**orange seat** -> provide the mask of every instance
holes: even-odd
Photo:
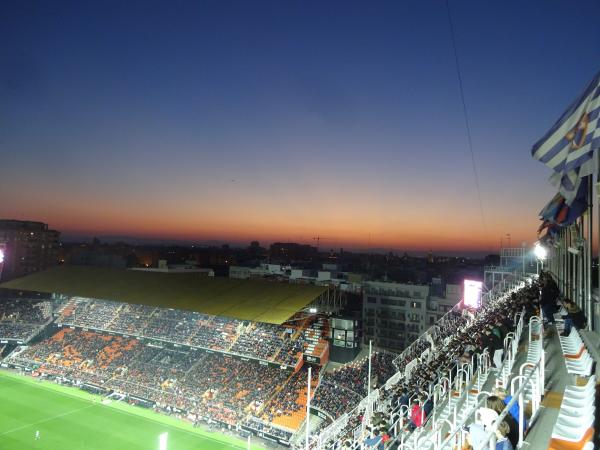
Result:
[[[579,359],[585,350],[585,348],[584,344],[581,344],[581,346],[577,354],[564,354],[565,358],[572,359]]]
[[[549,445],[548,450],[579,450],[583,449],[586,444],[593,439],[594,433],[594,428],[590,427],[585,433],[581,440],[577,442],[573,442],[569,441],[552,438]]]

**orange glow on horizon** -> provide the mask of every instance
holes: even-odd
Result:
[[[222,223],[208,221],[204,224],[184,223],[171,223],[171,221],[144,221],[140,222],[120,220],[116,223],[106,222],[82,222],[76,225],[50,221],[51,226],[65,233],[87,236],[120,236],[130,238],[176,240],[195,242],[210,241],[220,241],[245,244],[257,239],[263,245],[278,241],[285,242],[289,241],[316,245],[315,237],[321,236],[320,249],[335,249],[344,248],[367,249],[372,248],[417,251],[468,251],[497,252],[501,239],[495,236],[503,236],[505,246],[508,239],[500,232],[491,237],[475,227],[468,229],[448,226],[437,229],[429,224],[412,224],[403,228],[377,227],[368,227],[369,223],[337,224],[333,223],[321,227],[299,224],[295,226],[287,223],[263,224],[251,223]],[[535,241],[535,235],[513,233],[511,235],[512,246],[520,246],[524,240],[530,245]]]
[[[485,229],[476,202],[445,198],[437,192],[425,192],[423,198],[399,197],[393,193],[348,185],[348,189],[334,188],[321,192],[318,188],[269,190],[259,189],[255,192],[231,188],[219,191],[210,189],[177,192],[158,190],[116,191],[110,195],[93,192],[82,193],[65,190],[51,194],[22,191],[20,198],[12,198],[0,208],[1,217],[43,221],[64,234],[89,237],[96,236],[201,242],[214,240],[242,244],[257,240],[264,245],[277,241],[290,241],[317,245],[313,237],[321,236],[321,249],[392,249],[398,251],[497,252],[502,238],[510,233],[512,246],[520,246],[523,241],[532,246],[539,222],[528,205],[513,204],[486,210]],[[459,198],[462,193],[447,193]],[[509,206],[512,216],[506,213]]]

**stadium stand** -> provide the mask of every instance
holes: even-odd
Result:
[[[303,332],[293,334],[287,333],[287,324],[277,325],[265,323],[241,321],[236,319],[208,315],[196,312],[124,304],[120,302],[86,299],[74,296],[62,309],[56,321],[60,324],[154,339],[158,339],[177,344],[187,345],[269,361],[284,365],[295,366],[301,356],[306,341]]]
[[[428,450],[468,448],[539,448],[568,449],[589,448],[595,432],[595,349],[581,329],[575,310],[561,296],[552,277],[545,273],[537,277],[516,277],[488,293],[486,300],[477,311],[456,306],[400,355],[377,351],[370,356],[331,370],[314,366],[311,407],[328,417],[311,430],[310,448],[318,450],[363,449],[368,447]],[[193,422],[216,422],[260,435],[280,443],[301,446],[306,424],[306,369],[300,364],[303,353],[320,345],[322,330],[328,326],[324,318],[299,320],[283,325],[266,324],[190,312],[73,297],[61,305],[46,339],[16,349],[2,362],[43,375],[102,390]],[[48,320],[52,308],[45,305],[27,306],[15,302],[4,305],[3,320],[13,323]],[[555,326],[542,318],[542,311],[549,303],[556,303]],[[372,384],[367,386],[369,361]]]
[[[519,283],[519,291],[514,286],[511,293],[501,296],[481,308],[477,313],[453,311],[432,330],[430,335],[417,341],[395,360],[395,364],[401,371],[389,378],[384,386],[374,392],[370,398],[351,402],[357,408],[344,414],[317,435],[311,445],[317,448],[357,448],[365,445],[365,435],[371,439],[393,441],[403,448],[433,448],[443,437],[456,431],[447,427],[448,422],[457,423],[461,418],[459,412],[466,413],[486,384],[491,373],[500,369],[503,355],[505,363],[512,359],[516,330],[522,330],[524,317],[523,311],[536,296],[538,286]],[[343,395],[340,386],[333,384],[337,388],[331,395]],[[498,368],[491,369],[494,360]],[[511,351],[505,351],[510,343]],[[316,397],[316,405],[321,401]]]
[[[307,399],[307,393],[306,391],[308,375],[306,370],[301,370],[291,375],[285,385],[272,397],[263,410],[262,418],[266,421],[274,425],[278,425],[294,432],[299,430],[305,418]],[[317,366],[312,373],[311,384],[311,389],[317,389],[319,378],[319,369]]]
[[[368,356],[362,360],[348,364],[325,374],[315,393],[313,405],[326,412],[332,417],[337,418],[354,407],[367,394],[368,362]],[[383,384],[396,372],[393,363],[394,359],[397,355],[389,353],[375,352],[372,356],[372,376],[376,384]]]
[[[579,449],[593,449],[596,398],[594,368],[590,349],[577,329],[561,336],[555,326],[541,319],[540,292],[556,282],[547,273],[538,278],[510,283],[504,293],[498,292],[475,314],[466,313],[458,328],[439,326],[399,357],[397,363],[404,370],[392,376],[384,386],[359,402],[356,408],[313,435],[310,448],[356,449],[361,448],[439,449],[482,448]],[[554,288],[552,303],[560,300],[558,290]]]
[[[282,389],[290,374],[275,365],[264,365],[252,360],[246,360],[219,353],[161,348],[144,344],[135,338],[127,338],[117,335],[63,328],[48,339],[27,348],[11,357],[6,361],[33,369],[40,373],[48,373],[75,380],[80,383],[93,383],[123,394],[133,395],[155,403],[158,408],[177,408],[190,415],[217,420],[234,425],[250,411],[250,405],[264,405],[274,394],[276,389]]]
[[[2,298],[0,301],[0,339],[26,342],[39,333],[52,317],[52,303],[47,300],[42,300],[33,298],[15,297]]]

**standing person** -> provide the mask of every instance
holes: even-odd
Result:
[[[410,410],[410,415],[411,425],[410,423],[412,429],[417,428],[422,426],[425,421],[425,413],[422,407],[419,402],[418,398],[413,399],[413,404]]]
[[[553,315],[555,311],[556,301],[558,294],[557,290],[552,279],[545,276],[542,286],[541,291],[540,303],[542,311],[545,321],[550,323],[554,323],[554,319]]]
[[[576,303],[569,299],[565,299],[564,302],[565,308],[568,314],[565,320],[565,327],[563,335],[567,335],[571,332],[571,327],[574,326],[577,330],[585,327],[587,320],[583,312]]]

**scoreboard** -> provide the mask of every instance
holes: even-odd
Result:
[[[360,328],[360,321],[354,318],[342,317],[337,317],[333,316],[331,320],[331,326],[329,334],[330,344],[330,360],[337,362],[344,363],[353,360],[360,351],[361,347],[362,335]]]

